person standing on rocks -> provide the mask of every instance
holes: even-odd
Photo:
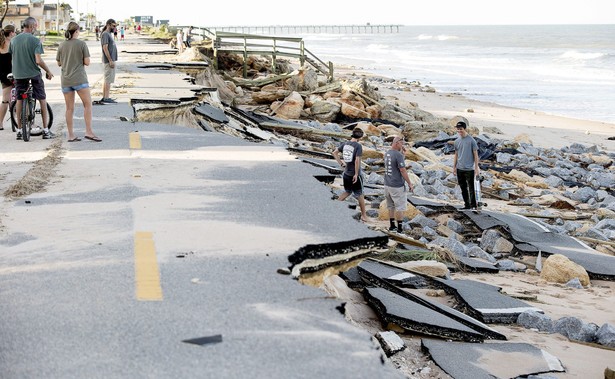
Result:
[[[183,30],[180,28],[178,28],[176,36],[176,46],[178,50],[178,54],[182,54],[184,50],[183,37]]]
[[[105,28],[101,36],[102,56],[104,68],[103,83],[103,96],[100,102],[103,103],[107,103],[112,104],[117,102],[110,98],[110,89],[111,85],[115,80],[115,76],[117,56],[117,49],[114,40],[113,33],[117,27],[117,22],[113,19],[108,19],[106,23]]]
[[[362,146],[359,142],[364,134],[363,130],[359,128],[355,128],[352,133],[350,141],[343,142],[339,147],[334,150],[333,154],[336,160],[340,165],[345,168],[343,175],[344,193],[337,199],[342,202],[351,194],[357,198],[360,207],[361,215],[361,221],[366,222],[367,218],[363,190],[363,182],[361,174],[361,168]],[[340,159],[340,152],[342,156]]]
[[[185,33],[184,32],[183,40],[186,47],[187,48],[191,48],[192,36],[192,32],[193,28],[191,25]]]
[[[459,136],[454,143],[455,150],[453,168],[453,173],[457,178],[462,194],[464,202],[464,209],[476,209],[477,207],[474,179],[480,175],[478,152],[478,146],[474,138],[468,134],[467,129],[468,124],[464,121],[458,121],[456,125],[456,129]]]
[[[393,231],[402,232],[402,225],[404,214],[407,208],[407,193],[405,183],[407,183],[410,191],[413,191],[413,186],[409,178],[405,165],[405,158],[403,154],[405,141],[403,136],[396,136],[393,140],[391,147],[386,153],[384,159],[385,162],[384,189],[389,215],[390,226],[388,230]],[[397,220],[397,226],[394,224]]]

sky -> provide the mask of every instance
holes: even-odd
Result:
[[[219,1],[191,0],[164,1],[160,0],[58,0],[68,3],[81,13],[93,13],[101,21],[111,18],[121,21],[135,15],[153,16],[154,20],[169,19],[171,25],[220,26],[291,25],[345,25],[356,24],[443,25],[548,24],[615,24],[615,0],[382,0],[374,1],[315,0],[284,2],[263,2],[243,0]],[[15,3],[22,3],[28,0],[19,0]],[[276,4],[269,9],[268,4]],[[54,0],[46,0],[48,4]]]

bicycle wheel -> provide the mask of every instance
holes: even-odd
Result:
[[[36,103],[35,116],[35,125],[36,125],[40,124],[42,127],[43,123],[42,115],[41,110],[40,103],[37,99]],[[53,122],[53,112],[51,107],[47,101],[46,105],[48,117],[47,128],[51,129]]]
[[[13,132],[16,132],[18,127],[17,120],[15,115],[15,111],[16,101],[14,100],[10,102],[9,107],[9,111],[12,129]]]
[[[10,110],[11,122],[14,133],[18,127],[17,120],[15,116],[15,112],[14,110],[16,102],[14,100],[10,105]],[[47,128],[51,128],[53,121],[53,112],[51,107],[48,102],[46,104],[48,115],[48,119]],[[37,99],[36,103],[36,107],[35,114],[40,115],[34,123],[39,123],[42,127],[43,123],[42,120],[42,116],[40,108],[40,103]]]
[[[33,122],[33,118],[31,114],[32,110],[31,104],[29,103],[30,99],[24,99],[22,102],[21,123],[22,127],[22,138],[24,142],[28,142],[30,139],[30,135],[31,127]]]

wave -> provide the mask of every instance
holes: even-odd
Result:
[[[439,35],[435,36],[431,35],[422,34],[417,37],[418,40],[433,40],[444,41],[458,39],[460,38],[458,36],[450,35]]]
[[[390,46],[385,44],[369,44],[366,49],[367,51],[376,52],[384,52],[389,50],[390,48]]]
[[[571,50],[565,52],[558,57],[563,59],[582,60],[588,60],[599,59],[604,57],[608,54],[600,53],[583,53],[575,50]]]

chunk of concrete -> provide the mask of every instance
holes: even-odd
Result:
[[[501,293],[501,288],[484,283],[470,280],[444,280],[433,277],[433,282],[440,288],[445,290],[448,294],[454,296],[458,302],[458,309],[471,316],[485,323],[512,323],[516,322],[520,314],[526,311],[531,310],[542,312],[543,311],[526,303]]]
[[[379,332],[374,336],[378,340],[386,355],[389,357],[393,355],[398,352],[402,351],[406,346],[404,342],[395,332],[391,331],[386,331],[384,332]]]
[[[396,286],[412,288],[425,288],[427,285],[427,281],[421,276],[397,267],[370,259],[366,259],[357,266],[358,271],[363,281],[370,283],[373,285],[379,282],[373,279],[378,278],[381,280],[386,279]]]
[[[366,287],[364,291],[364,295],[367,301],[377,312],[384,325],[391,323],[395,324],[404,329],[416,333],[425,334],[447,339],[458,340],[472,342],[482,342],[485,338],[482,334],[434,310],[385,289],[381,288]]]
[[[402,297],[410,301],[415,302],[421,305],[437,312],[458,322],[470,328],[483,334],[487,339],[493,339],[506,340],[505,336],[477,320],[459,311],[438,302],[434,302],[424,297],[413,294],[396,286],[389,280],[380,277],[367,270],[361,270],[359,266],[359,271],[363,281],[372,285],[385,289]],[[424,278],[428,280],[429,276]],[[410,314],[407,317],[412,318]]]
[[[545,351],[527,343],[492,343],[474,344],[459,342],[445,342],[437,340],[422,338],[421,343],[422,350],[431,356],[434,362],[448,374],[456,379],[482,379],[526,377],[530,375],[551,372],[565,372],[564,368],[559,359]]]
[[[506,227],[515,242],[515,247],[521,251],[535,253],[541,250],[545,255],[556,254],[562,254],[583,267],[592,279],[607,280],[615,280],[615,257],[601,254],[584,243],[572,237],[550,231],[545,227],[534,221],[520,215],[484,210],[479,214],[464,211],[460,213],[469,218],[482,230],[498,227]]]

